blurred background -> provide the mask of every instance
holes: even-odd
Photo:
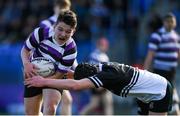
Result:
[[[95,47],[95,43],[99,37],[106,37],[109,42],[108,56],[110,57],[110,61],[116,61],[122,63],[142,67],[147,51],[148,40],[154,28],[160,25],[160,17],[169,12],[173,12],[177,19],[177,25],[176,32],[180,32],[179,24],[180,24],[180,0],[72,0],[72,10],[78,15],[78,26],[74,38],[77,44],[78,50],[78,54],[77,58],[78,62],[86,61],[90,53]],[[53,14],[53,4],[52,0],[0,0],[0,71],[0,114],[24,114],[23,97],[23,86],[22,65],[20,55],[20,51],[25,40],[32,31],[39,25],[40,21],[47,18]],[[114,101],[114,110],[115,114],[136,114],[136,106],[132,98],[125,99],[113,95]],[[73,114],[78,114],[84,105],[89,101],[90,93],[87,91],[71,91],[74,99],[73,102]],[[180,82],[180,73],[179,68],[177,69],[176,82],[180,94],[180,85],[177,84]],[[97,112],[101,110],[97,108]]]

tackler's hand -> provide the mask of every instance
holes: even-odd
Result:
[[[45,79],[41,76],[33,76],[35,77],[25,79],[24,84],[28,86],[29,87],[43,87],[45,83]]]

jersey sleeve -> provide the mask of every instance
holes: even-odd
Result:
[[[72,41],[72,42],[68,44],[65,48],[65,49],[62,59],[58,65],[58,71],[61,72],[66,73],[72,66],[77,56],[77,49],[76,45],[74,41]]]
[[[148,49],[151,50],[156,51],[158,48],[159,42],[160,44],[161,39],[160,35],[157,33],[153,33],[150,38],[148,46]]]
[[[36,28],[29,36],[26,40],[24,44],[25,48],[28,50],[30,50],[34,48],[38,47],[38,45],[40,41],[39,36],[39,32],[40,28]]]

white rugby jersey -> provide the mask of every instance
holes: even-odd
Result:
[[[36,28],[30,35],[25,42],[25,44],[24,45],[27,50],[32,51],[32,55],[31,59],[38,57],[44,57],[49,59],[53,61],[57,66],[57,71],[65,73],[71,68],[77,55],[77,49],[75,41],[71,38],[68,39],[65,44],[61,45],[59,45],[53,37],[54,37],[54,32],[52,28]]]
[[[87,78],[90,79],[97,88],[100,87],[101,87],[105,88],[109,90],[113,93],[119,96],[124,97],[130,96],[134,96],[143,101],[143,102],[147,102],[147,103],[153,100],[158,100],[162,99],[165,96],[166,92],[167,84],[167,80],[161,76],[156,74],[151,73],[147,71],[142,70],[126,65],[113,62],[110,62],[106,63],[100,63],[99,66],[99,73],[94,76]]]
[[[173,30],[170,32],[166,32],[165,28],[161,28],[159,31],[152,34],[149,43],[149,49],[154,51],[156,52],[153,64],[154,68],[166,70],[177,67],[178,63],[178,52],[180,49],[180,39],[178,34]]]

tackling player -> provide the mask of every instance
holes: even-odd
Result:
[[[60,89],[79,90],[83,89],[96,88],[102,87],[107,89],[113,93],[119,96],[125,97],[129,96],[133,96],[145,103],[149,103],[149,115],[167,115],[167,112],[171,110],[172,104],[172,88],[170,83],[163,77],[159,75],[149,72],[145,70],[141,70],[127,65],[121,64],[114,62],[110,62],[106,63],[100,63],[97,65],[93,65],[85,63],[81,64],[79,64],[75,70],[74,75],[74,79],[76,79],[77,80],[70,79],[64,80],[44,79],[40,76],[35,76],[31,78],[25,80],[25,84],[29,87],[35,86],[36,87],[50,87]],[[72,71],[71,74],[73,75]]]

